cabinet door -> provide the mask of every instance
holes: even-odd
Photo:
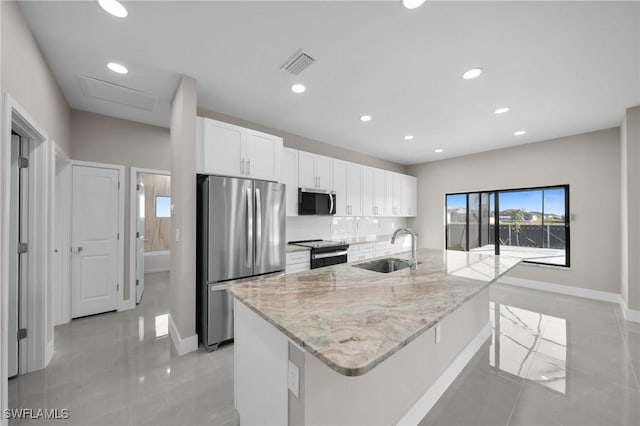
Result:
[[[287,148],[283,148],[282,169],[282,181],[286,186],[286,216],[298,216],[298,205],[297,164],[298,157],[297,155],[298,151]]]
[[[317,178],[318,188],[326,190],[333,190],[332,174],[333,176],[333,158],[321,156],[316,154],[315,159],[315,174]]]
[[[339,160],[334,160],[333,169],[333,174],[334,190],[336,194],[336,216],[347,216],[347,204],[348,200],[347,187],[347,163]]]
[[[360,165],[352,163],[347,163],[346,181],[347,189],[347,203],[348,207],[347,214],[351,216],[362,216],[362,186],[361,179],[362,168]]]
[[[405,191],[405,181],[404,176],[395,172],[392,176],[393,190],[393,205],[392,216],[404,216],[404,212],[403,203]]]
[[[394,216],[393,209],[393,172],[385,172],[385,211],[384,216]]]
[[[298,154],[298,183],[299,187],[304,188],[317,188],[317,182],[315,172],[315,155],[307,152],[299,151]]]
[[[376,214],[374,206],[375,205],[374,198],[374,169],[367,167],[362,167],[362,216],[375,216]]]
[[[386,171],[378,169],[373,169],[373,180],[374,194],[373,198],[374,210],[374,214],[377,216],[386,216],[386,204],[385,193],[386,189],[385,184]]]
[[[407,216],[417,216],[417,178],[408,175],[407,180],[407,185],[408,189],[407,194]]]
[[[202,154],[204,158],[203,165],[203,172],[207,174],[216,174],[232,176],[243,176],[245,172],[242,154],[243,128],[209,119],[205,119],[204,121]]]
[[[245,135],[244,154],[246,174],[251,177],[257,179],[275,181],[279,181],[281,172],[282,142],[282,138],[250,130],[246,130]]]

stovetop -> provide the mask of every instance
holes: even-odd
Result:
[[[289,242],[289,244],[294,245],[315,249],[330,248],[337,247],[337,248],[345,246],[349,247],[347,243],[343,241],[338,241],[322,240],[318,239],[318,240],[294,241]]]

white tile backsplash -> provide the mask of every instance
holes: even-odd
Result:
[[[406,226],[406,218],[350,217],[310,216],[286,217],[286,235],[287,241],[318,239],[333,239],[350,238],[369,235],[388,235],[393,233],[397,228]]]

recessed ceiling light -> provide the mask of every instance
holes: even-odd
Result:
[[[364,122],[366,122],[371,121],[372,117],[369,115],[364,115],[360,117],[360,120]]]
[[[128,69],[124,66],[120,64],[112,62],[111,62],[107,64],[107,67],[112,71],[119,74],[126,74],[128,73]]]
[[[442,153],[443,151],[443,149],[435,149],[435,153]]]
[[[98,0],[99,5],[107,12],[116,17],[123,18],[128,16],[128,12],[126,8],[122,4],[116,0]]]
[[[515,137],[516,136],[520,136],[526,134],[526,131],[524,130],[521,130],[514,132]]]
[[[296,83],[291,86],[291,91],[297,94],[300,94],[305,92],[306,91],[306,87],[302,84]]]
[[[405,138],[404,139],[408,141],[409,140],[413,140],[414,138],[415,137],[411,135],[407,135],[403,137]]]
[[[478,77],[483,72],[482,68],[473,68],[468,70],[462,75],[463,79],[469,80]]]
[[[405,8],[410,9],[415,9],[421,6],[425,3],[426,0],[402,0],[402,3]]]
[[[495,110],[495,114],[502,114],[507,112],[511,109],[508,107],[500,107]]]

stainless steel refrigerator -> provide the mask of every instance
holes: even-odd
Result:
[[[285,185],[272,182],[228,177],[199,175],[199,194],[198,247],[199,251],[198,280],[199,311],[197,320],[200,324],[198,333],[202,344],[209,350],[216,349],[219,343],[233,338],[233,298],[225,291],[229,286],[248,280],[257,279],[284,272],[286,263],[285,220]]]

